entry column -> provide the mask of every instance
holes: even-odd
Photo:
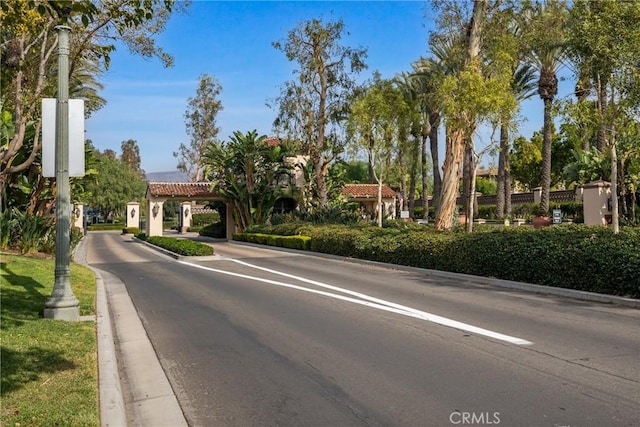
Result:
[[[162,236],[163,232],[163,206],[164,200],[147,200],[147,213],[146,232],[147,236]]]

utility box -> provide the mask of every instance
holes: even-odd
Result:
[[[583,192],[584,220],[585,225],[608,225],[608,218],[611,218],[611,199],[612,195],[611,190],[611,183],[600,180],[583,185]]]

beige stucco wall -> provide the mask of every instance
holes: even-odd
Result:
[[[163,232],[163,208],[164,200],[156,199],[148,199],[147,202],[147,210],[146,208],[147,215],[146,228],[145,233],[146,231],[147,236],[162,236]],[[156,213],[155,217],[153,213],[157,205]]]
[[[606,215],[611,215],[611,211],[608,208],[608,201],[611,196],[611,184],[608,182],[600,180],[586,184],[583,187],[584,225],[607,225]]]
[[[139,228],[140,224],[140,202],[130,202],[127,204],[126,217],[126,228]]]

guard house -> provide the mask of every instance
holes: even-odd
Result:
[[[163,204],[168,200],[176,200],[181,202],[180,217],[180,223],[182,230],[186,230],[190,225],[191,218],[192,214],[191,209],[191,202],[204,201],[202,202],[219,201],[224,201],[223,197],[212,190],[210,182],[148,182],[145,198],[147,203],[146,208],[147,219],[145,231],[148,236],[161,236],[163,232]],[[232,207],[226,205],[226,233],[227,239],[230,239],[235,231],[235,223],[233,217]]]

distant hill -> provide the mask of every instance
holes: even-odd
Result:
[[[188,177],[184,172],[176,170],[177,171],[157,172],[146,173],[146,178],[147,182],[188,182],[190,181]]]

